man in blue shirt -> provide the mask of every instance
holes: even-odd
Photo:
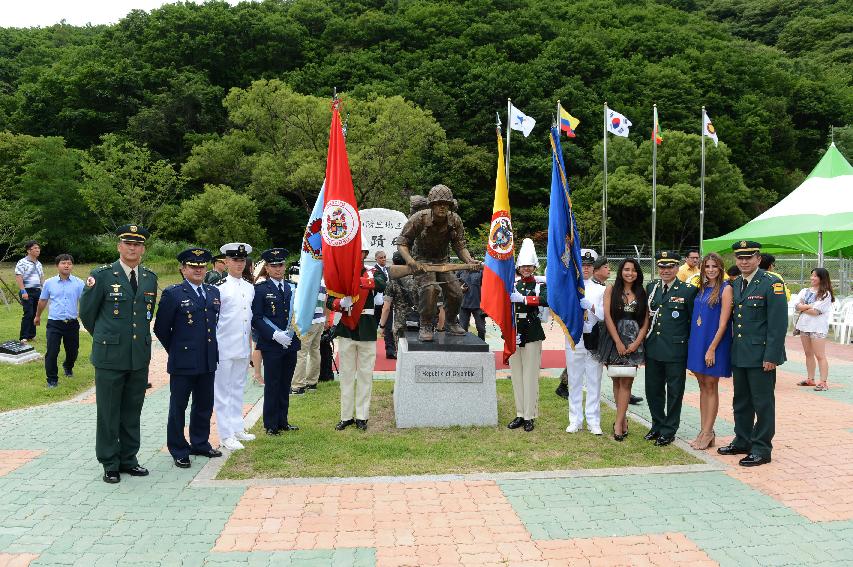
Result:
[[[73,377],[73,367],[78,355],[79,341],[78,302],[84,288],[84,281],[71,274],[73,267],[73,257],[68,254],[60,254],[55,259],[58,275],[48,279],[44,284],[38,303],[36,313],[33,322],[35,326],[39,326],[42,312],[50,301],[48,320],[46,327],[47,343],[45,357],[45,368],[48,388],[56,388],[58,384],[58,368],[57,361],[61,343],[64,343],[66,357],[63,366],[65,377]]]

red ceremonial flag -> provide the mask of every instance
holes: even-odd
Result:
[[[363,265],[361,255],[361,226],[338,108],[339,101],[334,100],[327,159],[325,195],[321,230],[323,242],[323,272],[328,294],[334,298],[353,297],[353,306],[348,315],[345,311],[341,320],[347,328],[354,330],[358,322],[367,294],[360,294],[360,278]]]

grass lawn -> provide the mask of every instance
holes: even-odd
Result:
[[[495,427],[399,429],[394,428],[392,381],[374,381],[369,428],[365,433],[351,427],[341,432],[332,429],[339,419],[339,390],[337,382],[321,383],[317,393],[291,398],[290,418],[301,430],[272,437],[264,435],[260,419],[253,431],[259,438],[246,444],[246,449],[234,452],[218,475],[219,479],[234,479],[286,477],[334,477],[520,471],[690,464],[701,462],[675,446],[660,448],[641,439],[647,428],[631,421],[629,437],[623,442],[617,442],[607,435],[595,436],[585,431],[574,434],[567,434],[567,402],[553,394],[558,382],[552,378],[542,378],[540,391],[540,417],[533,432],[506,429],[506,425],[515,415],[511,383],[507,380],[498,380],[499,425]],[[614,421],[614,411],[603,404],[602,425],[606,433]]]
[[[61,363],[64,359],[64,349],[60,350],[58,361],[59,367],[59,387],[47,390],[43,359],[19,365],[0,363],[0,411],[60,401],[70,398],[94,385],[94,369],[89,361],[89,356],[91,349],[91,336],[81,330],[80,337],[80,349],[72,378],[64,378]],[[9,306],[0,306],[0,342],[18,339],[22,308],[16,303]],[[36,341],[32,343],[36,350],[43,354],[46,346],[45,333],[46,316],[42,315],[42,323],[37,329]]]
[[[15,365],[0,363],[0,411],[54,402],[68,399],[94,385],[94,370],[89,361],[91,349],[91,337],[81,326],[79,355],[74,369],[74,377],[69,379],[64,377],[60,367],[59,388],[47,390],[43,359],[20,365]],[[19,304],[13,300],[9,305],[0,304],[0,342],[18,339],[22,310]],[[158,279],[158,284],[161,289],[181,280],[177,270],[177,262],[149,267],[162,275]],[[36,350],[43,354],[46,348],[45,327],[49,309],[42,314],[42,324],[38,327],[36,340],[33,344]],[[0,275],[11,287],[16,288],[14,280],[14,263],[0,263]],[[84,280],[96,264],[76,264],[73,273]],[[43,260],[46,278],[56,275],[55,267],[48,258]],[[64,359],[64,350],[61,350],[58,361],[60,365]]]

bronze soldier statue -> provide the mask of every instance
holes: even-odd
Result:
[[[418,211],[411,215],[397,240],[398,250],[415,279],[419,292],[420,328],[418,338],[422,341],[433,341],[433,322],[437,312],[438,295],[443,291],[445,302],[447,332],[452,335],[465,335],[466,331],[458,324],[458,316],[462,298],[461,286],[452,269],[482,269],[482,265],[473,258],[467,249],[464,228],[461,218],[452,209],[454,202],[451,190],[446,185],[436,185],[429,192],[427,199],[430,208]],[[466,266],[453,265],[449,263],[449,249],[450,245]]]

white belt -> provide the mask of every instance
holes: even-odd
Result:
[[[519,319],[526,319],[527,317],[527,313],[517,313],[516,316]]]
[[[374,309],[371,308],[369,309],[366,308],[362,310],[361,315],[374,315]]]

